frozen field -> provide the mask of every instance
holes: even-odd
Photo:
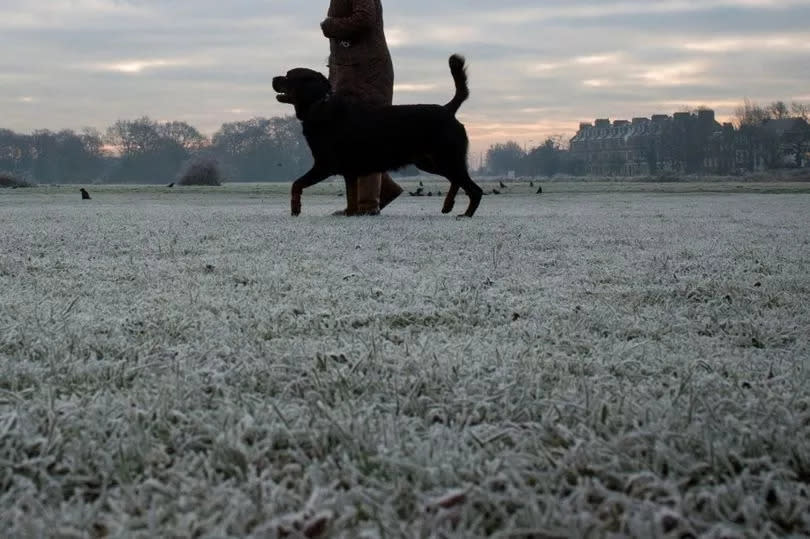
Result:
[[[317,196],[305,193],[302,217],[288,217],[287,187],[247,186],[210,190],[150,188],[90,188],[94,200],[81,202],[76,188],[0,191],[0,529],[4,537],[456,537],[543,538],[588,537],[806,537],[810,531],[810,193],[758,194],[733,186],[725,194],[645,192],[577,192],[588,188],[549,188],[543,196],[487,196],[471,221],[441,216],[439,198],[402,197],[379,218],[339,218],[326,215],[341,206],[337,185],[324,185]]]

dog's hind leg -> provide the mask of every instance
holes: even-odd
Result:
[[[459,217],[472,217],[481,201],[483,195],[483,191],[470,177],[466,164],[466,158],[464,155],[462,158],[455,160],[455,164],[449,164],[445,167],[441,168],[434,166],[425,169],[420,163],[416,164],[425,171],[444,176],[451,184],[450,188],[445,198],[442,213],[449,213],[452,211],[457,193],[459,189],[463,189],[469,198],[469,204],[464,214],[459,215]]]
[[[329,173],[316,166],[314,166],[302,176],[293,182],[291,192],[291,214],[297,217],[301,212],[301,198],[303,190],[322,181],[328,177]]]
[[[452,176],[448,176],[453,186],[457,186],[464,190],[469,198],[469,203],[465,212],[458,217],[472,217],[480,203],[484,191],[471,179],[468,172],[465,167]]]
[[[424,171],[433,174],[445,176],[452,183],[445,197],[441,212],[444,214],[450,213],[453,209],[456,196],[460,186],[451,180],[451,175],[447,174],[444,170],[437,166],[436,162],[432,156],[428,154],[415,161],[415,166]]]

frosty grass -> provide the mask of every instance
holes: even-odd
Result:
[[[441,199],[403,196],[378,218],[340,218],[327,215],[342,206],[338,183],[305,193],[302,217],[289,217],[287,187],[242,186],[218,189],[91,188],[92,201],[81,201],[76,188],[0,192],[0,529],[4,537],[558,537],[806,537],[810,526],[810,194],[620,192],[545,192],[488,196],[471,221],[440,215]],[[459,195],[457,214],[468,201]]]

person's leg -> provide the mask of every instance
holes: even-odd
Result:
[[[379,214],[380,210],[381,173],[375,173],[364,176],[357,177],[357,215],[375,215]]]
[[[380,200],[379,205],[380,211],[384,208],[400,195],[403,191],[403,188],[396,183],[387,172],[381,175]]]
[[[346,195],[346,202],[347,204],[346,209],[334,212],[333,215],[338,215],[351,216],[356,215],[358,210],[357,205],[357,177],[344,176],[344,180]]]

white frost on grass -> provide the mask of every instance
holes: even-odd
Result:
[[[466,537],[769,537],[810,535],[810,331],[810,196],[625,193],[486,197],[474,219],[459,221],[439,214],[440,198],[401,198],[379,218],[327,217],[343,200],[333,196],[305,196],[303,217],[290,218],[287,195],[257,190],[156,192],[143,189],[95,191],[91,205],[62,190],[16,194],[0,200],[0,524],[7,537],[60,536],[176,537],[195,536]]]

